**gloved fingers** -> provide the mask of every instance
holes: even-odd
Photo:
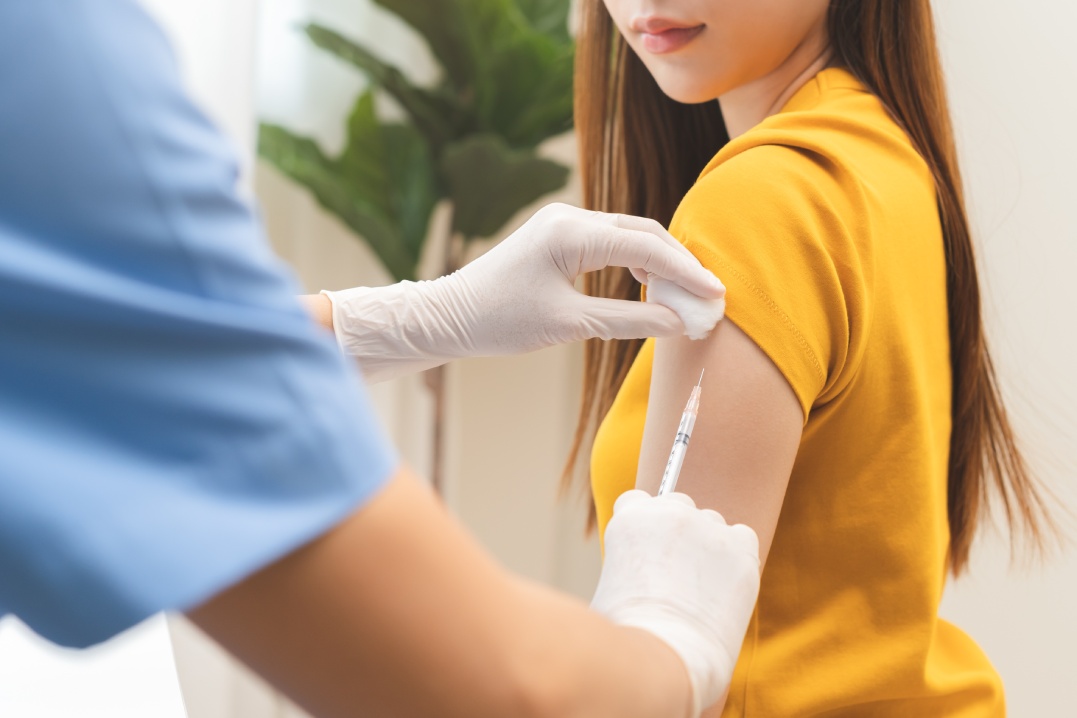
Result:
[[[730,528],[731,543],[740,549],[758,558],[759,552],[759,543],[757,534],[752,528],[744,524],[734,524]]]
[[[703,512],[710,520],[715,521],[723,525],[727,524],[726,520],[722,514],[712,509],[704,509]]]
[[[679,241],[668,232],[667,228],[657,221],[650,218],[626,214],[615,214],[616,226],[623,229],[647,232],[653,234],[661,239],[667,244],[686,257],[695,259],[694,255]]]
[[[581,295],[577,307],[579,322],[578,328],[581,334],[577,339],[628,339],[654,337],[661,338],[683,336],[686,328],[679,316],[672,310],[662,305],[628,300],[618,300],[606,298],[586,297]]]
[[[689,495],[678,492],[673,492],[662,496],[661,495],[660,500],[674,502],[682,504],[692,508],[696,508],[696,505],[694,501]]]
[[[725,286],[690,253],[678,244],[676,248],[651,232],[611,227],[608,231],[597,234],[592,238],[595,243],[591,251],[584,252],[581,258],[580,272],[596,271],[611,265],[638,270],[643,273],[652,273],[676,283],[696,295],[705,298],[717,298],[724,295]]]
[[[626,214],[605,214],[604,217],[608,218],[615,227],[631,230],[651,233],[688,258],[695,259],[694,255],[675,238],[669,232],[663,225],[654,219]]]
[[[615,502],[613,511],[615,516],[620,511],[622,511],[632,506],[641,504],[652,499],[652,497],[644,491],[635,489],[622,493]]]

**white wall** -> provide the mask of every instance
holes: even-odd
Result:
[[[105,643],[86,650],[64,649],[46,641],[11,616],[0,620],[0,716],[15,718],[58,718],[72,716],[83,718],[184,718],[185,711],[164,616],[156,616]]]
[[[1059,0],[941,0],[935,3],[974,225],[980,245],[992,345],[1018,428],[1035,466],[1072,508],[1077,506],[1077,384],[1072,367],[1077,345],[1073,316],[1072,274],[1077,267],[1077,174],[1077,135],[1072,128],[1077,109],[1077,48],[1072,35],[1077,23],[1077,5]],[[1005,679],[1011,714],[1018,716],[1073,716],[1077,702],[1077,622],[1072,615],[1077,602],[1077,553],[1072,548],[1043,568],[1009,571],[1009,549],[996,534],[975,557],[971,576],[954,584],[943,603],[943,614],[969,631],[985,649]]]

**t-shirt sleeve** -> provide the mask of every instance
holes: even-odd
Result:
[[[856,218],[858,195],[854,181],[827,160],[806,150],[780,145],[762,145],[746,149],[705,172],[683,200],[671,225],[671,232],[727,285],[726,317],[748,335],[778,367],[798,397],[806,423],[810,409],[836,397],[847,384],[863,352],[870,286],[870,260],[849,227]]]
[[[237,164],[228,145],[185,96],[167,42],[134,1],[39,0],[0,5],[0,282],[0,613],[14,613],[42,635],[64,645],[83,646],[103,640],[160,610],[189,608],[328,530],[375,495],[396,469],[397,458],[380,428],[364,390],[328,333],[313,324],[295,299],[297,285],[267,247],[255,215],[236,190]]]

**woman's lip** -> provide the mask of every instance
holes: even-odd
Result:
[[[689,21],[678,20],[651,15],[637,15],[630,20],[629,29],[634,32],[642,34],[659,34],[667,30],[674,29],[682,29],[695,27],[700,24]]]
[[[704,24],[690,27],[670,27],[657,31],[651,29],[640,34],[643,46],[647,51],[653,54],[665,54],[675,52],[688,44],[704,30]]]

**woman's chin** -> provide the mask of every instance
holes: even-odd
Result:
[[[715,99],[719,96],[711,87],[696,83],[685,82],[683,78],[673,77],[655,77],[657,83],[663,94],[676,102],[684,104],[701,104]]]

